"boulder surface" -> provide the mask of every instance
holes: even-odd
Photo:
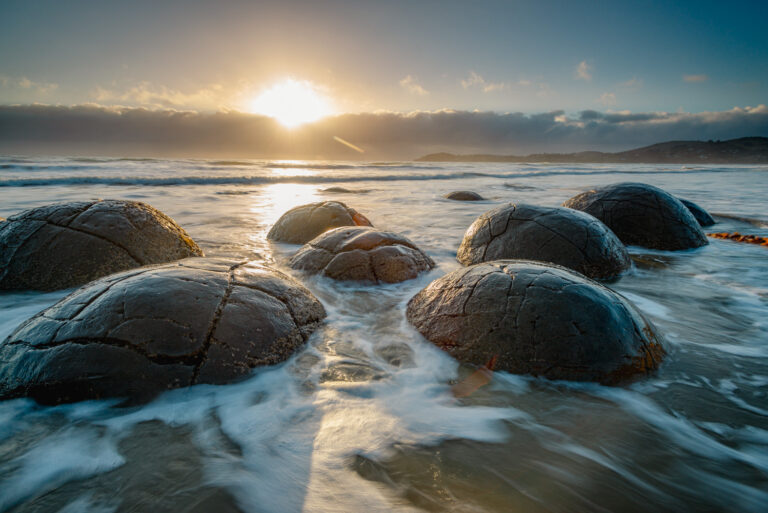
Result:
[[[337,280],[360,281],[378,283],[395,283],[414,278],[421,272],[431,269],[435,265],[431,258],[405,237],[395,233],[377,230],[371,227],[341,227],[329,231],[317,237],[301,248],[290,261],[290,266],[295,269],[324,275]]]
[[[305,244],[319,235],[333,228],[347,226],[373,226],[365,216],[341,202],[333,201],[324,201],[295,207],[281,216],[267,234],[268,239],[286,243]]]
[[[485,199],[480,195],[472,191],[454,191],[443,196],[446,197],[444,198],[456,201],[481,201]]]
[[[700,226],[704,227],[713,226],[716,222],[712,216],[704,209],[697,204],[691,201],[682,198],[678,198],[683,204],[691,213],[698,222]]]
[[[619,183],[584,192],[564,202],[563,206],[586,212],[596,217],[604,223],[627,245],[636,245],[654,249],[669,250],[680,250],[700,247],[708,244],[706,236],[693,215],[678,199],[661,189],[647,184],[637,183]]]
[[[286,275],[254,263],[237,263],[218,259],[190,258],[178,262],[127,271],[92,282],[22,324],[0,346],[0,399],[24,396],[49,404],[112,397],[126,398],[133,401],[145,400],[164,390],[202,383],[224,384],[245,376],[253,367],[275,364],[285,360],[301,347],[325,316],[324,308],[308,290]]]
[[[458,251],[457,258],[463,265],[471,265],[483,262],[504,259],[523,259],[555,263],[577,271],[591,278],[602,279],[613,278],[630,267],[631,263],[627,250],[618,237],[599,220],[586,213],[567,208],[553,208],[522,204],[509,204],[489,211],[479,217],[468,229]]]
[[[202,256],[202,251],[180,226],[163,213],[144,203],[119,200],[99,200],[48,205],[24,211],[0,223],[0,289],[54,290],[76,286],[113,273],[145,265],[168,262],[194,256]]]
[[[434,281],[410,300],[407,307],[407,318],[424,337],[462,362],[481,365],[495,359],[495,369],[556,379],[599,382],[605,384],[614,384],[632,376],[650,372],[660,364],[664,351],[651,326],[627,300],[600,284],[562,267],[522,260],[500,260],[476,265],[450,273]]]

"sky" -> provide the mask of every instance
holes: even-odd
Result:
[[[575,1],[319,1],[135,0],[131,2],[3,0],[0,5],[0,107],[0,135],[9,131],[10,115],[27,115],[27,138],[14,134],[14,140],[32,149],[39,134],[29,116],[36,113],[40,127],[67,108],[86,105],[108,112],[133,108],[159,111],[187,111],[209,121],[215,113],[265,114],[254,110],[261,93],[289,79],[304,84],[327,103],[325,113],[371,122],[368,113],[395,114],[412,121],[416,112],[454,112],[474,123],[520,115],[533,123],[541,114],[568,123],[584,123],[582,112],[679,116],[747,113],[742,131],[731,119],[728,130],[679,131],[685,137],[768,135],[768,123],[751,118],[768,102],[768,1],[733,2]],[[459,145],[461,150],[532,151],[562,151],[580,143],[592,149],[624,149],[648,142],[645,136],[631,136],[632,130],[622,130],[623,137],[582,137],[565,140],[544,136],[534,141],[494,137],[495,145]],[[432,146],[449,149],[458,144],[454,132]],[[31,104],[46,104],[50,109],[28,109]],[[0,151],[14,150],[7,138]],[[483,115],[463,116],[478,110]]]

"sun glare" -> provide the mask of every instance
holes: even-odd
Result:
[[[332,108],[328,100],[317,92],[317,88],[311,82],[286,79],[261,92],[250,104],[250,112],[257,114],[262,114],[273,118],[285,126],[290,128],[319,119],[328,115],[332,114]]]

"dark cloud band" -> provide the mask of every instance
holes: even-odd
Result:
[[[97,105],[52,106],[36,105],[0,106],[0,152],[8,154],[83,154],[149,156],[360,159],[411,159],[431,152],[522,154],[542,152],[568,152],[586,150],[617,151],[669,140],[727,139],[748,136],[768,136],[768,108],[764,105],[714,112],[692,113],[640,113],[583,111],[573,116],[557,111],[537,114],[478,112],[445,110],[433,112],[343,114],[290,130],[283,127],[270,118],[237,112],[202,113],[183,111],[101,106]],[[337,143],[338,137],[365,151],[363,156],[351,147]]]

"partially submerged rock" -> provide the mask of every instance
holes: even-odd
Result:
[[[651,326],[628,301],[609,289],[565,268],[528,261],[500,260],[457,270],[434,281],[410,300],[407,307],[407,318],[422,335],[460,361],[481,366],[495,358],[495,369],[550,378],[613,384],[632,376],[647,373],[657,368],[665,353]]]
[[[226,260],[194,258],[178,262],[128,271],[98,280],[78,290],[19,326],[0,346],[0,398],[31,397],[43,403],[57,403],[100,398],[117,397],[140,401],[164,390],[202,383],[223,384],[245,376],[253,367],[275,364],[288,358],[303,345],[325,315],[324,307],[307,289],[283,274],[254,263],[234,263]]]
[[[341,202],[333,201],[325,201],[296,207],[283,214],[267,234],[267,238],[275,241],[299,244],[306,243],[323,233],[333,228],[345,226],[373,226],[365,216]]]
[[[432,259],[405,237],[395,233],[377,230],[371,227],[343,227],[331,230],[312,240],[298,251],[290,261],[290,266],[296,269],[324,275],[337,280],[394,283],[414,278],[420,273],[435,267]]]
[[[524,259],[555,263],[577,271],[591,278],[606,279],[614,277],[632,266],[627,250],[615,234],[601,222],[589,214],[566,208],[553,208],[522,204],[509,204],[489,211],[480,216],[468,229],[458,251],[457,258],[464,266],[500,259]]]
[[[149,264],[163,263],[193,256],[202,256],[202,251],[180,226],[163,213],[144,203],[119,200],[99,200],[48,205],[24,211],[9,218],[0,224],[0,289],[54,290],[76,286],[113,273]]]
[[[713,217],[704,209],[697,204],[691,201],[682,198],[678,198],[683,205],[688,209],[697,221],[701,227],[706,227],[711,226],[716,223]]]
[[[350,189],[345,187],[337,186],[333,186],[324,189],[320,192],[331,193],[336,193],[359,194],[365,194],[370,191],[366,189]]]
[[[443,196],[446,197],[444,198],[456,201],[481,201],[485,199],[480,195],[472,191],[454,191]]]
[[[678,199],[657,187],[640,183],[619,183],[584,192],[566,201],[563,206],[586,212],[598,218],[604,223],[626,244],[664,250],[680,250],[700,247],[708,244],[705,234],[691,212]]]

